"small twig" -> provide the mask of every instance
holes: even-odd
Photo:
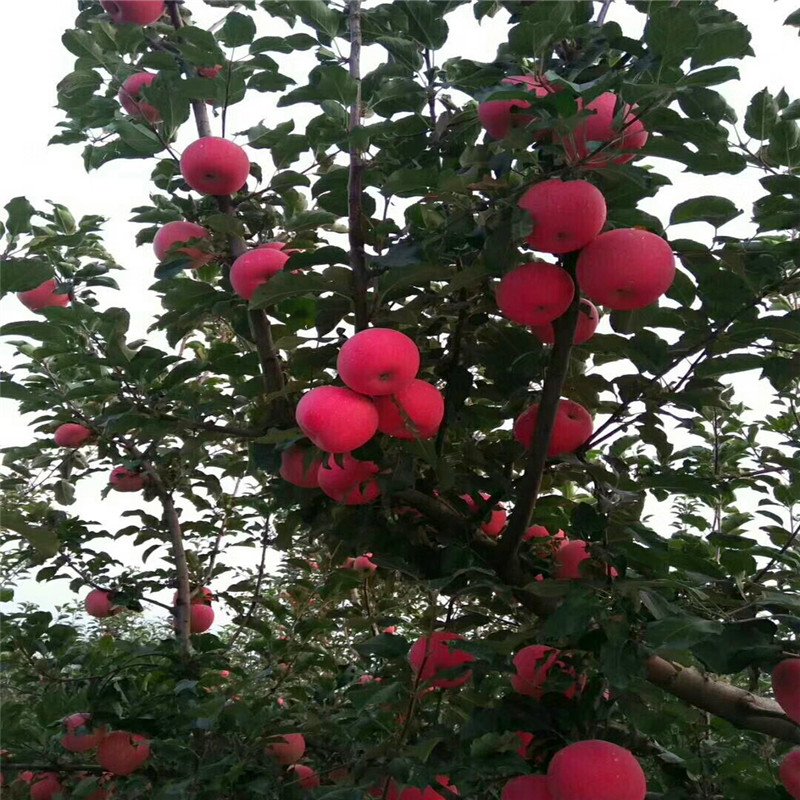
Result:
[[[800,523],[798,523],[787,540],[776,555],[772,557],[768,564],[759,571],[753,579],[753,583],[758,584],[774,565],[777,561],[789,549],[800,534]]]
[[[256,608],[260,594],[264,576],[266,557],[266,552],[268,548],[268,541],[269,519],[265,524],[265,529],[262,541],[261,557],[257,575],[256,585],[255,585],[252,598],[245,619],[239,626],[230,639],[229,646],[232,649],[235,643],[252,618]]]

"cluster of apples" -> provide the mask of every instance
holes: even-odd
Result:
[[[569,133],[551,129],[533,131],[533,138],[538,141],[548,139],[563,147],[567,164],[594,169],[603,168],[612,163],[623,164],[633,160],[636,151],[645,145],[648,134],[641,119],[637,117],[635,107],[622,103],[614,93],[606,92],[587,103],[580,97],[577,102],[578,110],[589,112]],[[491,100],[479,104],[478,117],[485,130],[495,139],[505,138],[512,128],[523,127],[537,121],[536,114],[524,111],[531,108],[531,103],[522,97],[509,100]],[[509,76],[501,81],[504,85],[518,86],[538,99],[557,92],[561,89],[541,76]],[[623,120],[621,125],[614,124],[617,119]],[[619,115],[616,109],[621,104]]]
[[[772,682],[773,692],[776,700],[789,718],[796,723],[800,724],[800,658],[789,658],[782,661],[774,668],[772,675]],[[800,749],[796,749],[789,752],[783,759],[779,768],[779,774],[781,781],[789,794],[796,800],[800,800]]]
[[[302,734],[298,733],[277,734],[271,738],[276,741],[271,741],[265,748],[265,753],[280,765],[286,767],[290,779],[295,781],[304,789],[312,789],[321,785],[319,774],[310,766],[298,763],[305,753],[306,743]]]
[[[420,367],[420,352],[413,340],[401,332],[386,328],[372,328],[358,332],[345,342],[337,356],[337,371],[345,386],[324,386],[315,388],[303,395],[296,408],[296,421],[304,435],[327,456],[318,455],[296,444],[282,452],[280,475],[287,481],[303,488],[320,488],[333,499],[348,505],[369,503],[381,493],[376,477],[381,468],[373,462],[357,460],[350,453],[364,445],[378,432],[399,439],[428,439],[436,435],[444,414],[444,398],[436,387],[416,377]]]
[[[193,592],[191,597],[190,620],[190,633],[203,633],[210,628],[214,620],[214,611],[211,605],[213,594],[208,588],[204,587]],[[87,614],[99,619],[108,618],[124,611],[126,607],[115,605],[113,598],[113,592],[100,589],[94,589],[89,592],[84,600],[84,607]],[[177,592],[173,598],[173,607],[177,607],[178,597]]]

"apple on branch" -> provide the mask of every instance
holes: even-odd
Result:
[[[392,395],[406,388],[416,376],[420,367],[420,352],[413,340],[401,332],[388,328],[370,328],[359,332],[350,337],[341,348],[337,358],[337,369],[342,380],[353,391],[366,395]]]
[[[496,300],[501,313],[510,320],[519,324],[532,326],[550,323],[562,315],[571,304],[575,291],[575,284],[567,271],[557,265],[540,261],[526,263],[513,269],[504,275],[496,289]]]
[[[35,312],[47,307],[64,307],[70,304],[70,297],[68,293],[58,293],[59,285],[55,278],[51,278],[33,289],[17,293],[16,296],[28,309]]]
[[[419,683],[438,688],[456,688],[467,682],[472,674],[471,669],[453,677],[436,677],[444,670],[450,671],[455,668],[474,661],[475,657],[469,652],[448,646],[450,642],[463,641],[463,637],[457,633],[439,631],[419,638],[411,647],[408,654],[408,660]]]
[[[230,273],[230,281],[235,293],[244,299],[249,301],[258,287],[268,282],[271,277],[282,271],[289,258],[288,253],[279,248],[267,247],[259,247],[241,255],[233,263]]]
[[[130,76],[124,81],[118,94],[118,98],[124,110],[133,117],[142,119],[152,124],[161,121],[161,113],[157,108],[143,100],[141,96],[141,89],[151,84],[157,78],[155,74],[144,72],[139,72]]]
[[[163,15],[165,8],[165,0],[101,0],[101,6],[116,24],[129,23],[142,26],[150,25],[155,22]]]
[[[59,426],[54,433],[54,441],[57,446],[75,449],[87,442],[93,435],[92,431],[88,428],[78,423],[66,423]]]
[[[328,455],[318,469],[319,486],[325,494],[338,502],[348,505],[362,505],[373,501],[380,495],[381,489],[375,477],[381,469],[375,462],[358,460],[348,452],[339,457],[340,465],[333,454]]]
[[[561,399],[558,406],[546,455],[553,457],[576,451],[591,436],[593,429],[592,417],[584,407],[573,401]],[[531,448],[539,410],[539,404],[534,404],[524,411],[516,420],[513,427],[513,437],[527,449]]]
[[[143,765],[150,756],[150,746],[146,736],[125,731],[115,731],[110,733],[99,743],[97,754],[97,761],[103,769],[116,775],[129,775]]]
[[[210,240],[210,232],[204,227],[198,224],[186,221],[173,221],[166,224],[159,229],[154,238],[153,247],[157,259],[162,262],[175,255],[182,254],[190,259],[189,268],[197,269],[211,261],[213,255],[200,247],[186,244],[192,240]]]
[[[536,116],[530,113],[514,113],[515,108],[523,110],[530,108],[530,104],[527,100],[520,98],[507,100],[488,100],[481,103],[478,108],[478,119],[486,131],[495,139],[501,139],[508,135],[510,128],[524,126],[535,120]],[[539,76],[524,76],[510,76],[502,79],[501,83],[512,86],[518,85],[529,91],[536,97],[543,97],[557,90],[544,78]],[[538,132],[539,137],[546,134]]]
[[[296,422],[305,436],[320,449],[329,453],[344,453],[357,449],[367,443],[377,431],[379,420],[378,412],[371,398],[345,387],[323,386],[309,390],[300,400],[295,411]]]
[[[250,161],[245,151],[238,144],[223,138],[210,136],[197,139],[185,149],[180,159],[180,167],[183,178],[190,187],[201,194],[220,196],[235,194],[245,185],[250,169]]]

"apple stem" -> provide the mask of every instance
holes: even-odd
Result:
[[[518,584],[523,579],[518,559],[519,546],[528,527],[538,498],[550,440],[567,371],[574,333],[577,325],[580,300],[579,288],[576,281],[574,298],[563,315],[554,321],[555,341],[545,377],[536,424],[525,468],[517,490],[517,501],[510,517],[507,529],[500,538],[497,553],[497,566],[501,576],[511,584]],[[569,272],[574,281],[574,263]]]
[[[356,333],[368,327],[369,319],[367,302],[368,274],[366,262],[362,202],[364,165],[359,147],[353,140],[352,135],[360,127],[361,107],[361,84],[360,65],[362,40],[361,25],[361,0],[349,0],[348,7],[349,32],[350,36],[349,73],[356,83],[356,96],[350,107],[348,130],[349,135],[348,212],[349,259],[352,272],[353,294]]]

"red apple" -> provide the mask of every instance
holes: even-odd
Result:
[[[92,431],[81,424],[75,423],[66,423],[59,426],[54,433],[54,440],[56,445],[61,447],[78,448],[92,437]]]
[[[514,114],[512,109],[523,109],[530,108],[530,103],[523,99],[512,99],[510,100],[488,100],[480,104],[478,110],[478,119],[486,131],[495,139],[503,139],[512,127],[517,127],[526,125],[537,118],[532,114]],[[512,85],[518,84],[528,89],[537,97],[542,97],[556,90],[545,79],[538,76],[511,76],[503,79],[500,83]]]
[[[57,793],[64,791],[59,779],[58,774],[54,772],[46,772],[37,774],[30,783],[29,796],[32,800],[51,800]]]
[[[43,308],[52,306],[59,307],[69,306],[70,300],[69,294],[62,294],[55,292],[59,285],[55,279],[52,278],[44,282],[34,289],[17,293],[18,299],[29,309],[33,311],[37,311]]]
[[[214,597],[213,593],[209,588],[205,587],[198,588],[196,587],[190,591],[190,604],[201,604],[208,605],[213,601]],[[175,592],[173,596],[173,605],[177,605],[179,599],[178,592]]]
[[[522,538],[522,541],[527,541],[535,538],[538,539],[548,539],[551,543],[555,540],[564,540],[566,537],[564,531],[560,529],[554,534],[551,534],[547,528],[541,525],[531,525],[526,531]]]
[[[567,675],[574,678],[576,674],[575,668],[564,661],[561,657],[561,651],[554,648],[542,645],[530,645],[520,650],[512,660],[517,673],[511,677],[512,688],[518,693],[540,699],[546,691],[546,684],[550,670],[555,666]],[[566,698],[572,699],[587,680],[583,676],[562,692]]]
[[[613,743],[601,740],[585,740],[570,745],[558,751],[550,762],[547,774],[548,784],[553,800],[644,800],[647,790],[645,775],[639,763],[630,751]]]
[[[415,377],[420,367],[420,352],[413,340],[401,332],[387,328],[372,328],[358,332],[347,340],[340,350],[337,360],[337,369],[342,380],[351,390],[367,395],[392,395],[407,387]]]
[[[159,261],[165,261],[168,257],[183,254],[192,259],[189,268],[196,269],[211,261],[213,255],[196,246],[173,247],[177,245],[185,245],[188,241],[200,239],[205,240],[210,240],[210,232],[204,227],[198,224],[186,221],[173,221],[166,224],[160,228],[154,239],[153,246],[155,254]]]
[[[98,618],[106,618],[121,612],[122,608],[114,605],[112,601],[110,592],[98,589],[94,589],[89,592],[84,601],[84,606],[87,613],[92,616]]]
[[[501,800],[553,800],[549,790],[547,777],[543,775],[521,775],[510,780],[504,785],[501,796]]]
[[[364,573],[373,572],[377,570],[377,564],[371,561],[372,552],[358,557],[348,557],[342,566],[347,569],[352,569],[356,571]]]
[[[136,118],[143,119],[151,123],[161,122],[161,113],[157,108],[143,100],[141,96],[142,87],[149,86],[156,78],[155,74],[144,72],[139,72],[128,77],[123,83],[118,95],[119,102],[127,113]]]
[[[97,761],[103,769],[116,775],[129,775],[144,764],[150,755],[150,747],[145,736],[124,731],[115,731],[108,734],[98,746]]]
[[[499,503],[492,512],[489,520],[481,524],[481,530],[488,536],[498,536],[505,526],[507,517],[507,512]],[[466,502],[470,512],[474,513],[478,511],[479,507],[478,503],[468,494],[464,494],[459,497]],[[480,496],[485,500],[489,500],[490,494],[483,492],[479,492]]]
[[[183,177],[190,187],[201,194],[220,196],[234,194],[245,185],[250,169],[250,161],[245,151],[232,141],[217,137],[204,137],[195,141],[184,150],[180,160],[180,166]]]
[[[113,490],[120,492],[136,492],[141,490],[145,483],[145,474],[131,470],[123,466],[120,466],[113,469],[109,477],[109,482]]]
[[[406,787],[400,794],[398,800],[445,800],[445,796],[436,789],[438,788],[445,787],[454,794],[459,795],[458,788],[450,784],[450,780],[448,776],[442,775],[436,775],[436,785],[426,787],[424,790],[416,787]]]
[[[208,605],[192,604],[191,608],[190,623],[190,632],[195,634],[207,631],[213,623],[215,614],[212,607]]]
[[[318,774],[310,767],[300,764],[294,764],[289,767],[287,771],[292,774],[292,777],[297,780],[303,789],[310,790],[320,786],[321,781]]]
[[[519,198],[518,205],[529,213],[534,225],[533,231],[525,240],[533,250],[554,254],[568,253],[583,248],[599,234],[606,222],[607,210],[604,196],[595,186],[585,180],[568,180],[550,179],[534,184]]]
[[[517,267],[505,274],[496,289],[496,300],[501,313],[509,319],[520,324],[533,326],[552,322],[566,311],[572,301],[576,286],[567,271],[556,265],[544,262],[530,262]]]
[[[164,0],[101,0],[101,6],[116,24],[129,23],[145,26],[153,23],[161,17],[165,8]]]
[[[211,79],[216,78],[222,69],[222,65],[216,65],[212,67],[198,67],[197,72],[198,76]]]
[[[573,401],[561,399],[559,403],[546,455],[552,457],[574,451],[591,436],[593,428],[592,417],[584,407]],[[513,432],[514,438],[527,449],[531,447],[539,410],[539,404],[534,404],[521,414],[514,423]]]
[[[554,577],[559,580],[573,580],[582,578],[580,564],[591,557],[588,551],[588,546],[586,542],[581,540],[573,540],[562,543],[554,555]],[[619,574],[613,566],[608,565],[605,570],[609,577],[616,578]]]
[[[796,800],[800,800],[800,749],[795,749],[788,753],[781,762],[779,769],[779,776],[782,783],[788,793]]]
[[[281,465],[279,473],[282,478],[288,482],[301,488],[319,488],[317,473],[322,461],[322,456],[308,448],[297,445],[293,445],[281,453]]]
[[[346,387],[323,386],[308,391],[300,400],[296,409],[296,420],[303,433],[321,450],[331,453],[342,453],[351,451],[362,446],[373,437],[377,430],[379,418],[378,412],[372,400]]]
[[[519,738],[521,745],[516,751],[516,753],[523,758],[527,758],[528,753],[528,749],[535,738],[533,734],[529,732],[518,731],[514,734]]]
[[[596,307],[589,300],[581,299],[579,304],[578,319],[573,339],[573,344],[580,345],[592,337],[599,323],[599,313]],[[555,340],[554,328],[552,322],[536,326],[531,326],[531,330],[544,344],[553,344]]]
[[[267,282],[274,275],[281,271],[288,260],[288,255],[280,249],[273,248],[259,247],[240,256],[233,263],[230,273],[230,280],[235,293],[247,300],[251,299],[257,287]]]
[[[776,666],[772,674],[772,685],[775,698],[789,718],[796,722],[800,722],[800,658],[790,658],[782,661]]]
[[[371,502],[380,495],[381,489],[374,476],[379,472],[379,466],[371,461],[361,461],[356,459],[348,453],[343,456],[341,467],[336,462],[332,454],[321,465],[318,471],[318,477],[319,485],[323,492],[336,501],[348,505],[358,505]]]
[[[675,264],[672,249],[664,239],[650,232],[634,228],[612,230],[602,234],[581,251],[577,260],[576,275],[582,290],[594,301],[615,310],[628,310],[642,308],[654,302],[670,288],[675,275]]]
[[[454,677],[435,677],[439,673],[473,661],[475,657],[467,651],[449,648],[448,641],[463,641],[463,636],[449,632],[434,632],[428,636],[420,637],[411,647],[408,654],[408,660],[419,683],[441,688],[455,688],[467,682],[473,671],[468,670]]]
[[[65,718],[63,723],[67,732],[61,739],[62,746],[70,752],[81,753],[92,749],[97,746],[106,734],[106,728],[102,726],[92,729],[88,726],[93,716],[88,713],[75,713]]]
[[[415,378],[405,387],[394,394],[375,397],[374,401],[379,417],[378,431],[395,438],[408,439],[429,439],[435,436],[444,416],[444,399],[440,391],[430,383]]]
[[[287,766],[295,763],[299,761],[305,753],[306,745],[303,735],[298,733],[287,733],[278,735],[272,738],[276,740],[268,744],[265,749],[266,753],[281,765]]]
[[[636,109],[623,103],[623,124],[615,124],[617,97],[614,93],[606,92],[598,97],[584,107],[592,114],[577,125],[574,130],[562,136],[556,134],[553,139],[564,146],[566,159],[569,164],[589,168],[604,168],[610,163],[623,164],[629,162],[635,157],[635,153],[622,151],[633,151],[641,149],[647,141],[648,134],[642,121],[637,118]],[[610,143],[594,155],[590,155],[606,143]],[[583,103],[579,100],[578,107],[583,109]]]

